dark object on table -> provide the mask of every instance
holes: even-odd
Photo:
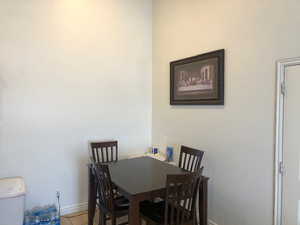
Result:
[[[116,225],[116,219],[123,216],[128,215],[129,201],[123,197],[118,197],[115,193],[113,187],[109,170],[108,165],[100,164],[94,164],[94,172],[96,175],[97,182],[99,185],[97,189],[98,191],[98,200],[97,204],[100,210],[99,215],[99,225],[106,225],[107,214],[111,219],[112,225]],[[127,224],[126,222],[122,224]]]
[[[171,62],[170,65],[170,105],[224,105],[224,49],[207,53]]]
[[[203,168],[199,169],[201,170],[194,173],[182,175],[169,175],[167,176],[165,201],[155,203],[148,201],[142,202],[140,207],[141,217],[145,220],[147,225],[181,225],[185,224],[196,225],[196,215],[195,213],[196,199],[202,172]]]
[[[195,149],[185,146],[181,146],[179,161],[179,167],[185,170],[192,172],[198,171],[200,169],[202,160],[203,159],[204,151],[199,150]]]
[[[90,142],[89,145],[93,162],[98,163],[105,163],[118,161],[118,142],[116,141],[105,141],[103,142]]]

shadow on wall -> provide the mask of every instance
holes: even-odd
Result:
[[[0,73],[0,127],[3,123],[3,96],[5,85],[5,83],[1,74],[1,71]]]
[[[77,198],[79,203],[86,203],[88,198],[88,169],[87,164],[90,162],[89,153],[86,149],[88,147],[84,147],[82,152],[83,152],[78,158],[78,175],[79,176],[77,180],[78,180],[78,184],[79,190],[78,188]]]

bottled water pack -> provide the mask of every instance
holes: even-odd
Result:
[[[55,205],[46,205],[48,206],[40,207],[36,207],[30,210],[25,211],[24,225],[60,225],[60,214],[57,209]]]

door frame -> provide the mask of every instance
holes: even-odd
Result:
[[[275,131],[275,163],[274,167],[275,171],[275,180],[274,203],[274,225],[283,225],[282,216],[283,211],[282,206],[283,191],[282,189],[283,185],[283,181],[282,176],[284,171],[283,154],[283,146],[284,124],[284,105],[286,89],[285,80],[286,82],[286,75],[285,71],[287,67],[295,66],[300,65],[300,57],[296,57],[298,58],[281,59],[276,62],[276,79],[277,77],[276,86],[276,100]]]

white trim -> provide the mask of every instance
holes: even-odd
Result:
[[[75,204],[71,205],[65,206],[61,208],[61,215],[64,215],[78,212],[85,211],[88,209],[88,203],[86,202],[84,203]]]
[[[208,225],[219,225],[213,221],[209,219],[208,220]]]
[[[275,124],[276,128],[275,133],[275,163],[274,167],[275,171],[274,206],[274,225],[283,225],[282,222],[282,174],[279,167],[280,163],[283,163],[283,148],[284,114],[284,95],[281,90],[282,86],[281,86],[284,81],[285,83],[285,69],[290,66],[300,65],[300,57],[297,58],[283,59],[277,61],[277,69],[276,74],[277,78],[276,87],[276,109]]]

